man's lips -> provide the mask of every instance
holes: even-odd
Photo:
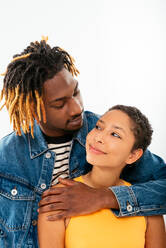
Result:
[[[95,147],[91,145],[89,145],[89,151],[93,153],[98,155],[102,154],[106,154],[106,153]]]
[[[81,124],[83,120],[82,115],[81,115],[77,117],[68,121],[68,123],[73,125],[77,125]]]

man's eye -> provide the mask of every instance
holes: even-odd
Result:
[[[53,106],[53,108],[58,109],[60,109],[64,107],[64,103],[62,104],[58,104]]]
[[[59,109],[63,108],[65,106],[63,105],[59,106],[54,106],[54,108]]]
[[[60,100],[58,101],[57,101],[51,104],[51,107],[57,109],[63,108],[66,102],[63,100],[64,101]]]
[[[78,88],[77,91],[74,92],[73,96],[77,96],[80,92],[80,90]]]
[[[112,131],[111,135],[118,138],[121,138],[117,133],[113,132]]]

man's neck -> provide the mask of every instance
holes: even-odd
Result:
[[[73,136],[73,134],[71,133],[61,136],[56,137],[52,137],[47,135],[43,133],[43,135],[48,144],[59,144],[67,142],[72,140]]]

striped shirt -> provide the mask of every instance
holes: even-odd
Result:
[[[64,178],[69,178],[69,159],[71,148],[72,141],[73,135],[72,133],[64,136],[58,137],[52,137],[48,136],[43,133],[48,145],[48,148],[54,152],[55,152],[55,161],[54,168],[52,176],[52,180],[51,185],[54,185],[58,183],[59,182],[58,179],[59,177]]]
[[[52,185],[54,185],[58,183],[58,179],[59,177],[64,178],[69,178],[69,156],[71,148],[71,145],[72,141],[69,141],[64,143],[58,144],[48,144],[48,146],[54,153],[55,151],[56,156],[55,165],[54,163],[54,168],[52,176]]]

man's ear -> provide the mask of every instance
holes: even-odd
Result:
[[[126,164],[131,164],[138,160],[142,155],[143,154],[143,150],[140,148],[138,149],[136,149],[130,153],[130,154],[126,161]]]

